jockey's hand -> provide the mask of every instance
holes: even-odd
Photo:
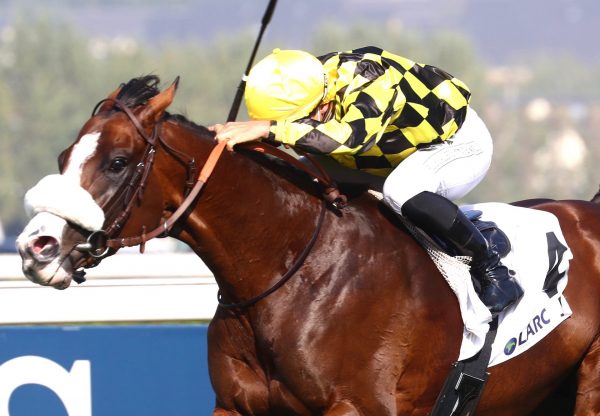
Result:
[[[215,139],[219,142],[227,141],[227,147],[231,152],[236,144],[241,143],[255,141],[268,137],[270,129],[270,121],[266,120],[251,120],[253,121],[235,122],[228,122],[224,124],[216,124],[208,127],[209,130],[216,133]]]

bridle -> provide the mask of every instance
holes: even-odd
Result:
[[[159,132],[162,121],[156,123],[150,135],[147,134],[142,125],[130,108],[117,98],[108,98],[99,102],[95,107],[91,116],[95,115],[100,105],[107,101],[112,101],[114,105],[125,113],[146,144],[143,156],[120,194],[116,196],[115,201],[123,200],[123,207],[121,212],[114,216],[114,220],[105,229],[92,232],[85,243],[77,245],[75,249],[89,255],[81,260],[76,268],[85,267],[92,267],[108,256],[111,249],[115,251],[120,248],[140,245],[140,251],[143,252],[147,241],[156,237],[167,235],[177,221],[187,210],[194,201],[211,174],[224,148],[224,144],[217,145],[210,154],[199,176],[195,179],[196,167],[195,160],[169,146],[161,137]],[[159,226],[147,233],[144,226],[142,235],[122,238],[113,238],[124,226],[127,221],[136,202],[141,202],[154,161],[158,141],[170,153],[174,155],[180,160],[186,160],[187,168],[187,178],[184,192],[186,196],[180,207]],[[83,270],[76,270],[74,280],[79,283],[85,280]],[[113,204],[110,210],[120,209],[119,204]]]
[[[142,253],[146,242],[156,237],[167,236],[179,218],[187,212],[210,177],[225,147],[226,142],[217,143],[209,155],[200,173],[196,179],[196,167],[195,160],[168,145],[161,137],[159,133],[162,120],[156,123],[150,135],[147,134],[139,120],[128,106],[117,98],[108,98],[101,101],[95,106],[92,116],[95,114],[100,105],[107,101],[112,101],[116,107],[124,112],[146,143],[144,154],[125,186],[123,200],[123,209],[106,229],[93,232],[87,237],[87,241],[73,248],[86,254],[74,268],[73,279],[78,283],[85,281],[83,268],[93,267],[110,254],[110,250],[139,245]],[[152,168],[158,142],[170,153],[174,155],[180,160],[186,160],[188,170],[185,191],[185,199],[175,212],[159,226],[149,232],[144,227],[141,235],[132,237],[114,238],[126,223],[136,202],[141,202],[149,175]],[[319,174],[309,170],[306,165],[287,153],[263,142],[246,143],[242,146],[258,152],[272,155],[310,174],[323,188],[323,203],[315,230],[304,250],[289,270],[271,287],[259,295],[242,303],[225,303],[219,293],[219,305],[229,308],[243,308],[259,301],[282,286],[301,266],[315,243],[322,225],[327,204],[330,203],[335,209],[342,209],[346,204],[346,198],[337,188],[318,163],[308,155],[304,154],[317,169]],[[121,194],[114,199],[118,202],[121,198]]]

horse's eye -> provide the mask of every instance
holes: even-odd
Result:
[[[109,167],[109,171],[114,173],[118,173],[120,172],[127,167],[128,161],[126,158],[120,157],[116,157],[118,158],[113,159]]]

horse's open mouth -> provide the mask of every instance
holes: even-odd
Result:
[[[36,258],[38,262],[48,262],[55,258],[58,252],[59,246],[58,241],[54,237],[48,236],[42,236],[30,242],[28,249],[32,252],[32,255]]]

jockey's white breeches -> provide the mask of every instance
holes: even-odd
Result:
[[[464,197],[484,178],[490,167],[493,151],[493,144],[491,136],[485,124],[473,109],[469,108],[465,119],[461,127],[453,137],[446,141],[434,146],[416,151],[398,165],[386,179],[383,186],[384,201],[396,212],[401,214],[401,208],[405,202],[414,196],[424,191],[429,191],[445,197],[450,200],[454,200]]]

